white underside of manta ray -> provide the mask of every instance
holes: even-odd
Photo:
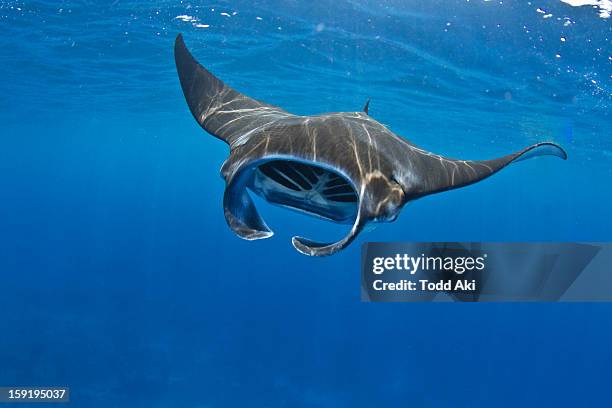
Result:
[[[302,254],[319,256],[333,254],[349,245],[368,222],[393,221],[407,202],[431,194],[469,185],[488,177],[513,162],[536,156],[553,155],[566,159],[567,155],[562,148],[551,142],[538,143],[515,153],[494,160],[475,161],[450,159],[425,151],[393,133],[367,114],[367,105],[363,112],[328,113],[314,116],[299,116],[243,95],[226,85],[198,63],[189,53],[180,34],[175,42],[175,59],[180,82],[188,105],[197,122],[208,132],[230,145],[230,155],[220,170],[226,186],[223,202],[227,223],[239,237],[249,240],[268,238],[273,234],[256,210],[248,190],[270,202],[333,221],[352,225],[348,234],[336,243],[322,243],[299,237],[292,238],[293,246]]]

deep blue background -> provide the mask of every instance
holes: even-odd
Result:
[[[339,407],[606,406],[611,373],[612,307],[602,304],[361,304],[358,267],[360,242],[393,240],[584,241],[611,240],[612,153],[610,21],[590,7],[573,8],[559,1],[506,2],[464,1],[244,1],[211,3],[158,1],[144,3],[120,0],[112,2],[4,1],[0,12],[0,385],[69,385],[72,389],[72,407]],[[322,239],[342,236],[347,229],[256,202],[276,236],[260,242],[241,241],[226,227],[221,204],[224,185],[218,174],[228,147],[200,130],[187,110],[173,67],[172,42],[179,31],[200,61],[237,89],[298,114],[360,110],[369,97],[371,115],[420,146],[448,156],[477,160],[503,155],[540,140],[554,140],[568,149],[569,161],[546,158],[516,164],[478,185],[409,203],[396,223],[380,225],[343,252],[325,259],[299,255],[289,244],[292,234]]]

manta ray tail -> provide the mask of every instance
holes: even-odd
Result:
[[[424,172],[425,176],[416,191],[414,198],[466,186],[487,178],[512,163],[535,157],[550,155],[559,157],[565,160],[567,156],[566,152],[558,145],[550,142],[544,142],[535,144],[515,153],[497,159],[480,161],[472,161],[454,160],[432,155],[422,155],[421,164],[426,168],[440,170]]]

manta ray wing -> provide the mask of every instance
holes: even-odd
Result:
[[[180,33],[176,38],[174,51],[177,70],[183,92],[190,110],[196,120],[206,131],[229,144],[234,146],[257,129],[280,117],[288,117],[293,115],[277,107],[256,100],[238,92],[224,83],[196,61],[187,48]]]
[[[482,180],[496,173],[510,164],[536,157],[547,156],[555,156],[565,160],[567,156],[566,152],[557,144],[550,142],[542,142],[527,147],[520,151],[496,159],[479,161],[469,160],[455,160],[432,154],[419,149],[417,155],[410,160],[419,168],[422,180],[410,195],[414,198],[446,191],[467,186]]]

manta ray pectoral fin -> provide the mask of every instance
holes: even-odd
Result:
[[[515,153],[492,160],[476,161],[454,160],[432,155],[423,155],[420,159],[426,175],[421,184],[413,194],[414,198],[462,187],[478,182],[494,174],[512,163],[535,157],[553,155],[567,160],[567,154],[560,146],[551,142],[543,142],[535,144]]]
[[[322,256],[331,255],[343,249],[353,241],[363,228],[365,224],[358,215],[354,225],[346,236],[342,239],[334,243],[324,243],[310,240],[306,238],[295,236],[292,239],[292,243],[296,250],[303,254],[311,256]]]
[[[176,37],[174,52],[176,67],[183,92],[189,108],[197,122],[209,133],[233,146],[247,135],[278,118],[293,116],[279,108],[251,98],[235,90],[227,85],[196,61],[185,45],[182,35]]]
[[[468,163],[472,163],[476,165],[484,166],[488,168],[489,174],[485,174],[483,178],[493,174],[510,164],[536,157],[547,156],[555,156],[565,160],[567,159],[567,153],[558,145],[551,142],[542,142],[527,147],[520,151],[497,159],[482,161],[465,162]]]
[[[240,237],[247,240],[265,239],[270,237],[274,234],[259,215],[255,206],[245,187],[240,182],[234,181],[227,186],[224,196],[224,212],[226,220],[231,229]]]
[[[567,154],[563,148],[556,144],[551,142],[543,142],[527,147],[522,151],[515,154],[515,158],[510,161],[515,162],[526,160],[535,157],[550,155],[559,157],[566,161],[567,157]]]

